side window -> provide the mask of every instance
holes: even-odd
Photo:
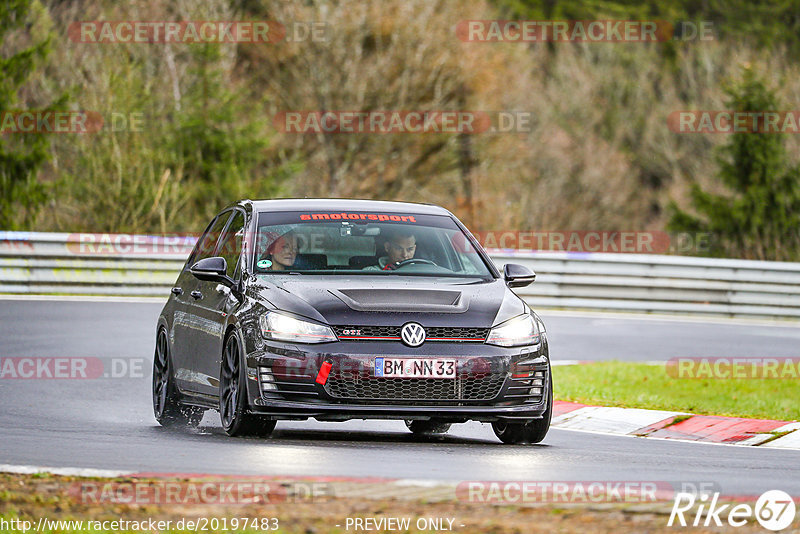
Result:
[[[245,222],[244,215],[241,211],[236,210],[229,225],[226,229],[221,240],[217,255],[225,258],[227,265],[227,275],[235,280],[237,265],[241,253]]]
[[[189,266],[202,259],[213,256],[216,244],[224,227],[230,216],[230,212],[225,212],[217,217],[203,235],[202,235],[190,257]]]

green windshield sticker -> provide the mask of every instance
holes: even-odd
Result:
[[[272,261],[271,261],[267,259],[262,259],[257,262],[257,265],[259,268],[266,269],[270,268],[272,265]]]

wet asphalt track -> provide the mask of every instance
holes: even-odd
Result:
[[[151,413],[150,380],[154,325],[162,304],[150,303],[0,300],[0,357],[41,356],[74,356],[146,358],[144,378],[81,380],[0,380],[0,464],[82,467],[161,472],[376,477],[448,480],[633,480],[712,483],[725,493],[756,495],[768,489],[781,489],[795,495],[800,494],[800,452],[699,444],[603,435],[553,429],[541,446],[501,446],[488,425],[475,423],[454,426],[445,437],[428,439],[411,436],[400,421],[352,421],[345,423],[279,422],[272,439],[230,439],[222,433],[216,412],[208,412],[197,433],[168,431],[158,426]],[[745,323],[541,313],[548,327],[553,359],[663,360],[678,356],[800,356],[800,328]]]

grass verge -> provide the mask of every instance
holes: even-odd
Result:
[[[553,366],[553,376],[556,400],[576,402],[587,404],[688,412],[696,414],[729,416],[781,420],[800,420],[800,382],[796,379],[694,379],[674,378],[668,375],[665,365],[611,361],[579,365]]]
[[[457,498],[453,490],[435,500],[421,496],[411,496],[396,487],[392,492],[396,497],[364,493],[364,488],[349,489],[350,496],[338,496],[338,491],[321,499],[299,499],[282,502],[265,502],[235,505],[211,504],[153,504],[85,501],[74,489],[85,484],[131,484],[131,479],[94,479],[46,475],[42,476],[0,474],[0,532],[16,533],[24,531],[14,526],[26,521],[29,529],[44,534],[65,534],[111,532],[143,532],[163,534],[176,534],[186,532],[237,532],[243,534],[271,532],[313,534],[360,532],[435,532],[509,534],[536,532],[560,532],[637,534],[644,531],[654,533],[675,533],[667,524],[672,504],[671,499],[642,503],[571,503],[518,505],[471,502]],[[114,528],[108,521],[170,521],[168,528]],[[273,518],[262,528],[231,528],[233,520]],[[168,483],[186,483],[179,479],[137,480],[137,484],[163,487]],[[752,521],[736,531],[742,534],[763,532],[763,528]],[[348,518],[371,519],[360,528],[347,523]],[[190,521],[203,523],[205,528],[174,528]],[[407,520],[408,528],[401,528],[381,520]],[[715,528],[705,529],[701,527],[692,533],[718,532]],[[90,521],[106,525],[100,528],[92,528]],[[36,531],[41,521],[48,526]]]

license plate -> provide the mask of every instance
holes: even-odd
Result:
[[[445,378],[456,379],[456,359],[450,359],[395,358],[378,357],[375,360],[375,377],[390,378]]]

